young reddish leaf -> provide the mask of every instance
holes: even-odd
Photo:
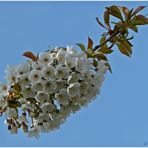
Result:
[[[145,8],[147,6],[140,6],[136,8],[133,12],[131,16],[134,16],[135,15]]]
[[[128,19],[129,13],[129,9],[126,7],[120,7],[121,10],[124,15],[126,20]]]
[[[96,20],[99,25],[108,30],[109,29],[105,27],[100,21],[98,17],[96,17]]]
[[[134,17],[133,20],[132,20],[135,25],[143,25],[148,24],[148,18],[146,18],[146,17],[142,15],[138,15]]]
[[[106,25],[106,27],[110,30],[111,30],[110,23],[110,16],[108,12],[108,11],[107,9],[104,13],[104,22]]]
[[[89,37],[88,38],[88,44],[87,49],[92,49],[93,43],[92,39]]]
[[[38,58],[32,53],[32,52],[28,51],[24,53],[23,52],[23,56],[24,56],[33,60],[33,61],[37,61]]]
[[[86,48],[85,48],[84,44],[80,43],[76,43],[76,45],[80,47],[82,51],[85,51]]]
[[[110,7],[106,7],[107,11],[108,9],[109,14],[111,14],[113,16],[118,18],[123,21],[123,16],[122,18],[121,12],[119,8],[116,6],[114,5]]]

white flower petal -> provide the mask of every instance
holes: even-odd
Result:
[[[56,91],[56,87],[57,87],[56,83],[52,81],[47,81],[43,83],[43,91],[49,94],[51,94],[55,92]]]
[[[43,92],[38,92],[36,96],[35,97],[36,100],[42,103],[44,103],[44,102],[49,100],[49,95],[47,93]]]
[[[69,101],[69,97],[66,89],[64,89],[64,88],[60,90],[60,92],[55,94],[55,98],[57,98],[60,103],[64,105],[68,105]]]
[[[79,82],[75,82],[77,83],[70,84],[68,88],[67,89],[68,95],[71,97],[77,96],[78,95],[79,97],[80,93],[80,83]]]

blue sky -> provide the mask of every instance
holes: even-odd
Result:
[[[48,134],[42,134],[40,139],[28,138],[20,132],[18,135],[11,135],[3,123],[4,119],[0,117],[0,146],[144,146],[144,143],[148,142],[148,96],[147,92],[148,84],[148,70],[147,66],[148,60],[148,52],[147,48],[148,30],[146,26],[141,26],[138,34],[134,34],[135,37],[132,43],[134,44],[134,52],[131,59],[121,55],[117,50],[109,58],[112,66],[113,74],[107,73],[106,78],[101,90],[101,94],[97,97],[96,101],[92,102],[88,107],[83,109],[70,117],[64,125],[62,125],[60,129]],[[21,55],[25,50],[30,50],[36,53],[46,50],[48,46],[52,47],[59,46],[73,45],[78,42],[87,43],[87,37],[90,36],[97,42],[103,30],[96,24],[95,17],[97,16],[102,19],[104,8],[113,4],[130,7],[128,8],[136,7],[140,5],[148,5],[148,2],[0,2],[0,80],[3,81],[4,71],[6,64],[16,64],[26,60]],[[143,14],[147,14],[147,10],[143,10]]]

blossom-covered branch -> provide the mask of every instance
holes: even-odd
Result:
[[[5,123],[8,127],[9,131],[14,134],[18,133],[18,129],[22,129],[24,133],[31,137],[33,136],[38,137],[40,132],[49,132],[60,127],[71,114],[81,109],[81,107],[86,106],[100,93],[100,89],[105,77],[104,76],[107,70],[111,70],[106,54],[112,54],[114,45],[118,47],[119,51],[127,56],[131,56],[132,52],[132,44],[129,42],[134,38],[129,36],[129,29],[131,29],[138,33],[137,25],[144,25],[148,24],[148,20],[145,16],[137,14],[145,7],[141,6],[135,9],[130,10],[126,7],[110,6],[112,7],[107,7],[104,13],[104,21],[105,25],[97,19],[98,24],[107,30],[107,32],[103,33],[99,45],[94,46],[93,41],[89,36],[87,48],[81,43],[76,44],[83,50],[79,52],[74,48],[68,45],[66,48],[57,47],[51,50],[40,53],[36,55],[29,50],[22,54],[29,59],[25,62],[15,66],[8,66],[5,71],[7,83],[0,83],[0,115],[6,115]],[[110,23],[110,17],[112,16],[118,18],[119,22],[113,22],[114,26],[112,27]]]

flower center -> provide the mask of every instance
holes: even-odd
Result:
[[[3,86],[2,90],[3,89],[5,92],[7,90],[7,86]]]
[[[61,74],[62,74],[62,70],[59,70],[58,73]]]
[[[17,78],[13,76],[11,79],[13,80],[11,81],[15,81],[16,79]]]
[[[51,74],[50,71],[47,71],[46,74],[49,75]]]
[[[36,75],[35,73],[34,78],[37,79],[38,77],[37,73]]]
[[[46,58],[43,60],[46,62],[48,62],[48,59]]]

